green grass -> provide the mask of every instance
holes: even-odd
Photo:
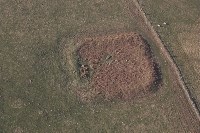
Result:
[[[137,100],[133,103],[120,101],[108,102],[101,102],[94,104],[86,104],[80,103],[72,91],[73,87],[73,82],[77,77],[70,72],[75,69],[69,63],[70,60],[65,55],[72,54],[75,48],[73,42],[74,37],[78,35],[91,34],[101,34],[113,33],[117,31],[140,31],[137,22],[137,18],[130,18],[122,0],[110,0],[108,1],[98,0],[34,0],[26,1],[16,0],[8,0],[4,1],[0,1],[0,77],[0,112],[0,132],[14,132],[18,127],[25,132],[41,133],[46,132],[109,132],[165,132],[176,131],[174,124],[181,125],[179,120],[182,116],[173,112],[178,112],[175,101],[178,93],[173,91],[173,86],[169,76],[170,71],[165,63],[162,63],[162,57],[158,51],[156,55],[161,64],[163,74],[164,84],[162,90],[149,97]],[[70,48],[64,55],[63,51],[65,46]],[[66,44],[61,43],[63,38],[66,39]],[[153,49],[158,49],[152,45]]]
[[[195,97],[198,103],[199,108],[200,106],[200,92],[199,88],[200,84],[200,80],[198,72],[194,70],[195,66],[194,63],[197,63],[199,66],[199,61],[198,57],[195,57],[194,54],[198,54],[199,50],[199,48],[197,44],[195,45],[187,46],[185,42],[188,42],[192,44],[195,42],[191,42],[198,40],[198,32],[194,30],[198,30],[199,28],[197,25],[199,24],[200,8],[200,1],[196,0],[181,0],[183,1],[173,0],[166,1],[160,0],[153,0],[155,1],[149,0],[145,1],[141,0],[140,2],[141,2],[145,11],[148,15],[148,17],[156,28],[156,29],[160,35],[165,44],[168,48],[172,55],[175,55],[175,60],[180,69],[186,83],[186,84],[194,97]],[[194,52],[188,55],[184,49],[184,47],[187,49],[191,49],[191,47],[194,51],[196,48],[196,53]],[[163,22],[167,22],[169,25],[160,28],[155,26],[158,24],[162,24]],[[193,36],[191,40],[190,38]]]

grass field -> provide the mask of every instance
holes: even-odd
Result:
[[[200,53],[200,42],[199,38],[200,32],[199,33],[200,25],[200,1],[196,0],[190,0],[192,1],[184,0],[179,1],[177,0],[153,0],[155,1],[149,0],[140,0],[141,3],[150,20],[151,20],[153,24],[156,28],[165,44],[173,56],[181,71],[187,85],[192,94],[196,100],[196,101],[200,109],[200,88],[199,90],[200,82],[200,59],[199,61]],[[157,27],[158,24],[162,25],[164,21],[169,24],[162,27]]]
[[[136,31],[142,34],[146,37],[147,36],[141,27],[140,18],[136,16],[131,16],[125,1],[119,0],[55,0],[0,0],[0,120],[0,132],[6,133],[15,132],[13,133],[30,132],[28,133],[59,132],[129,132],[199,132],[198,122],[191,111],[191,107],[187,104],[187,100],[183,101],[179,100],[180,97],[185,97],[176,88],[180,87],[173,81],[173,73],[163,59],[161,54],[158,48],[154,46],[152,41],[147,38],[151,46],[162,69],[163,81],[163,86],[155,93],[147,97],[130,102],[119,101],[107,102],[100,102],[92,104],[84,104],[78,101],[72,90],[76,75],[71,74],[72,67],[69,62],[73,62],[67,55],[71,55],[74,48],[75,37],[90,34],[104,34],[122,32]],[[69,47],[68,51],[64,51],[64,44]],[[155,13],[157,8],[152,6]],[[63,39],[68,43],[63,44]]]

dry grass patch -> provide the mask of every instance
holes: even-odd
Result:
[[[15,128],[13,133],[23,133],[24,132],[22,128],[21,127],[17,127]]]
[[[196,58],[200,57],[200,41],[199,37],[200,33],[197,32],[199,31],[194,31],[190,32],[185,32],[180,35],[179,36],[179,40],[182,45],[183,48],[186,54],[191,57]]]
[[[198,60],[200,56],[200,37],[199,39],[200,33],[200,23],[194,26],[186,26],[182,28],[189,29],[191,29],[186,32],[181,32],[183,33],[178,34],[178,39],[184,51],[193,63],[192,64],[196,73],[200,75],[200,62]]]
[[[135,97],[142,96],[146,94],[150,91],[151,86],[156,82],[157,78],[157,71],[156,65],[152,58],[151,51],[146,42],[142,37],[136,33],[124,33],[122,34],[118,34],[106,36],[90,38],[87,38],[82,41],[82,45],[80,47],[77,51],[79,58],[80,74],[81,78],[89,78],[89,85],[88,89],[78,89],[78,94],[82,100],[90,100],[96,97],[101,94],[107,99],[119,98],[122,99],[131,99]]]
[[[24,102],[20,99],[19,98],[11,101],[10,100],[11,103],[10,104],[12,108],[18,108],[19,109],[23,107],[24,106]]]

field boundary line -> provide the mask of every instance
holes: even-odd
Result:
[[[192,99],[192,97],[188,89],[185,84],[185,82],[184,82],[180,71],[174,60],[167,49],[166,49],[164,44],[162,40],[160,38],[158,34],[154,29],[151,23],[147,18],[144,11],[143,10],[140,5],[138,1],[139,0],[133,0],[133,1],[135,5],[138,9],[140,13],[140,15],[141,15],[145,22],[145,23],[149,29],[152,34],[154,38],[157,43],[157,45],[160,49],[163,54],[170,64],[170,65],[174,71],[177,77],[179,83],[185,94],[185,97],[186,95],[188,101],[192,107],[192,108],[198,119],[200,122],[200,114],[198,109],[195,103]]]

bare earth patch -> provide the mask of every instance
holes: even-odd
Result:
[[[92,99],[96,97],[101,94],[108,100],[115,98],[125,99],[125,100],[140,96],[147,94],[150,90],[151,86],[156,82],[157,76],[155,68],[155,63],[152,58],[150,49],[141,35],[131,32],[133,33],[127,33],[98,37],[91,38],[87,38],[81,42],[82,44],[77,51],[79,57],[80,67],[80,74],[81,78],[89,78],[89,85],[88,89],[83,89],[85,88],[78,89],[78,94],[83,101]]]

